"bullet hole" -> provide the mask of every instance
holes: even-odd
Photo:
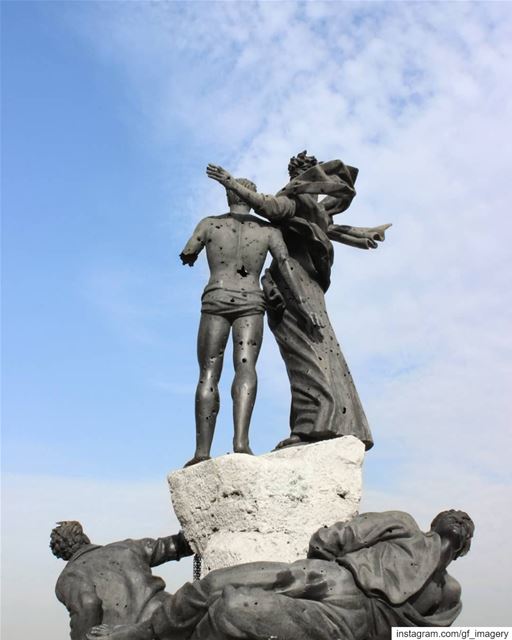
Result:
[[[243,264],[241,268],[237,270],[237,273],[241,275],[243,278],[247,277],[248,273],[248,272]]]
[[[242,363],[246,363],[247,361],[247,359],[246,358],[242,358]]]
[[[342,412],[344,414],[346,414],[347,409],[345,408],[347,407],[343,407]]]

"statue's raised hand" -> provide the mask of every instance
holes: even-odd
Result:
[[[228,188],[235,180],[225,169],[219,166],[211,164],[208,164],[206,171],[208,177],[218,182],[224,186]]]

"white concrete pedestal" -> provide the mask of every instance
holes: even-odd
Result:
[[[319,528],[341,520],[348,520],[357,514],[362,490],[362,464],[364,456],[364,445],[352,435],[318,443],[285,449],[260,456],[251,456],[244,454],[230,454],[171,473],[168,478],[174,509],[186,536],[193,548],[203,559],[203,575],[214,569],[246,562],[266,560],[289,562],[305,557],[311,535]]]

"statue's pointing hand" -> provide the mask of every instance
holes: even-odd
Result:
[[[208,177],[218,182],[227,188],[235,179],[226,170],[219,166],[211,164],[208,164],[206,171]]]

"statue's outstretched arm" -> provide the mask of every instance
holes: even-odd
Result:
[[[209,178],[215,180],[231,191],[235,193],[258,214],[272,222],[278,222],[286,218],[293,217],[295,210],[295,201],[284,195],[277,196],[262,194],[251,190],[245,187],[241,184],[223,168],[217,165],[209,164],[206,172]]]
[[[193,266],[199,254],[205,246],[206,238],[206,228],[205,221],[203,219],[196,227],[192,235],[186,244],[183,250],[179,255],[183,265]]]
[[[178,534],[156,539],[146,538],[137,542],[143,546],[143,551],[151,567],[157,566],[166,562],[179,560],[183,557],[190,556],[193,552],[183,534],[180,531]]]
[[[378,247],[377,242],[383,242],[385,239],[385,231],[393,225],[386,224],[371,228],[361,227],[354,227],[346,225],[339,225],[331,224],[328,228],[327,234],[329,239],[358,248],[365,249],[374,249]]]

